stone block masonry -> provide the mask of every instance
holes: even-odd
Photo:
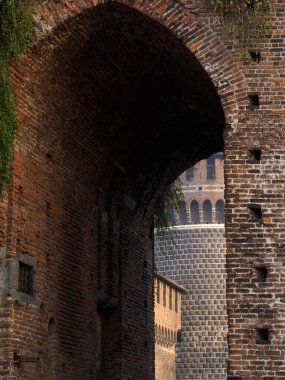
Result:
[[[181,341],[177,343],[176,380],[182,380],[225,380],[227,376],[227,359],[228,355],[227,338],[228,323],[227,318],[226,291],[226,255],[224,231],[224,225],[190,225],[174,227],[162,237],[155,236],[155,264],[158,271],[180,284],[188,290],[182,297],[182,314]]]

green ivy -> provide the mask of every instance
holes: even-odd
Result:
[[[8,67],[10,59],[16,58],[28,47],[29,41],[33,26],[31,6],[27,0],[0,0],[0,193],[2,193],[3,185],[9,182],[13,150],[13,144],[17,127],[14,94],[10,81]]]
[[[171,226],[174,224],[169,211],[172,207],[174,211],[179,212],[180,206],[184,199],[184,195],[182,189],[182,183],[179,177],[176,181],[169,186],[160,200],[157,207],[154,220],[154,226],[156,229],[158,234],[164,234],[164,232],[169,231]]]
[[[218,12],[221,12],[224,17],[226,31],[234,48],[238,48],[241,49],[242,55],[246,54],[249,49],[256,49],[261,41],[267,36],[271,34],[270,22],[270,14],[273,10],[273,8],[270,0],[213,0],[215,7]]]

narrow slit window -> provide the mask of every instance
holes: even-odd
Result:
[[[157,294],[156,295],[157,303],[160,303],[160,282],[161,281],[157,280]]]
[[[172,289],[170,286],[169,291],[169,309],[172,310]]]

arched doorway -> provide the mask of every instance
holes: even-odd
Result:
[[[126,6],[113,3],[92,8],[65,22],[63,28],[56,28],[18,63],[14,63],[14,70],[30,72],[27,77],[15,79],[20,120],[19,135],[16,143],[13,177],[14,197],[10,199],[9,208],[21,216],[13,226],[17,233],[11,244],[13,249],[32,257],[38,262],[36,296],[44,307],[35,311],[38,329],[42,328],[51,312],[57,316],[54,332],[53,357],[58,358],[53,368],[67,378],[113,379],[140,376],[139,379],[151,379],[153,374],[152,349],[153,345],[152,322],[152,295],[151,282],[152,264],[150,231],[156,199],[169,183],[186,167],[223,148],[224,115],[217,92],[208,75],[189,49],[168,30],[148,17]],[[41,342],[34,349],[42,360],[42,370],[52,376],[48,367],[49,353],[41,353],[47,344],[48,337],[43,336]],[[94,358],[98,352],[96,337],[96,318],[100,327],[101,351],[100,364],[97,368]],[[23,350],[30,350],[27,345],[23,339]],[[30,304],[25,319],[30,319]]]

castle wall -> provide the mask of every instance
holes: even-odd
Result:
[[[177,343],[176,380],[186,379],[205,380],[211,379],[222,380],[227,379],[227,360],[228,356],[227,337],[228,330],[226,296],[226,259],[224,225],[203,225],[191,226],[176,226],[169,232],[165,232],[164,237],[155,236],[155,264],[158,271],[180,284],[188,290],[182,297],[182,304],[181,341]]]

